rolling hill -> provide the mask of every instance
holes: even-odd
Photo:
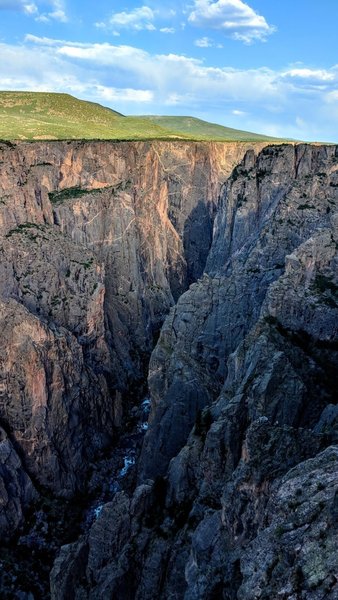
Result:
[[[145,119],[152,123],[179,134],[203,140],[236,141],[267,141],[274,138],[250,132],[238,130],[205,121],[194,117],[186,116],[142,116],[142,119]]]
[[[111,109],[92,102],[80,100],[70,95],[61,93],[29,92],[22,92],[0,91],[0,140],[30,140],[89,139],[131,140],[161,139],[166,140],[245,141],[273,141],[273,138],[253,133],[232,129],[191,117],[151,116],[125,116]]]

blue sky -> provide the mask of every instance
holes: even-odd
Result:
[[[114,1],[82,2],[78,0],[0,0],[0,89],[8,89],[65,92],[109,106],[125,114],[158,114],[191,115],[233,127],[279,136],[310,140],[338,142],[338,46],[337,42],[338,0],[282,0],[191,0],[183,3],[175,0]]]

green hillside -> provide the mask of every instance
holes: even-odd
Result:
[[[156,138],[164,134],[161,127],[139,118],[126,118],[121,114],[97,104],[77,99],[67,94],[31,92],[0,92],[0,139],[12,140],[17,139],[37,140],[42,139],[120,139],[143,138]]]
[[[222,141],[226,140],[249,141],[271,141],[273,138],[245,131],[238,130],[207,122],[197,118],[186,116],[143,116],[142,119],[146,119],[152,123],[181,134],[191,136],[196,139],[217,140]]]
[[[164,139],[234,141],[271,141],[272,138],[228,128],[190,117],[160,117],[154,116],[148,117],[128,117],[95,103],[80,100],[67,94],[36,92],[17,92],[1,91],[0,96],[0,139],[5,140],[80,139],[140,140],[153,139]]]

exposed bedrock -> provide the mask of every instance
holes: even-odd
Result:
[[[149,382],[153,404],[150,429],[146,436],[139,466],[139,485],[131,498],[120,492],[104,509],[87,534],[75,544],[63,547],[51,575],[52,598],[61,600],[72,597],[78,600],[110,599],[231,600],[268,600],[275,598],[294,600],[335,600],[338,596],[337,527],[338,427],[337,398],[338,348],[338,148],[331,146],[300,146],[267,147],[257,156],[249,152],[233,172],[220,197],[211,247],[203,276],[181,296],[164,323],[150,363]]]
[[[24,478],[20,490],[15,479],[20,469],[39,484],[58,494],[69,496],[83,486],[88,465],[98,451],[110,443],[116,429],[122,426],[127,402],[143,388],[148,358],[166,314],[179,296],[203,271],[211,243],[213,223],[220,187],[251,144],[60,142],[0,144],[0,294],[1,298],[0,419],[19,453],[12,462],[22,465],[6,471],[6,485],[13,472],[13,489],[17,506],[15,518],[12,506],[10,520],[15,526],[30,495]]]
[[[0,527],[3,540],[9,539],[13,532],[23,520],[23,508],[36,499],[37,495],[32,482],[22,467],[21,461],[5,431],[0,427],[0,495],[1,499],[0,508]]]
[[[281,146],[265,148],[257,158],[250,151],[235,170],[224,188],[214,226],[214,237],[203,277],[182,295],[163,325],[159,341],[151,357],[149,376],[149,384],[153,400],[152,426],[146,437],[140,468],[140,478],[164,473],[170,460],[183,445],[199,411],[212,402],[219,394],[228,372],[227,359],[258,320],[267,291],[293,261],[293,252],[313,236],[317,236],[313,246],[319,250],[326,247],[318,233],[325,228],[328,246],[335,252],[335,240],[338,164],[335,147]],[[298,284],[301,291],[305,285],[308,294],[320,284],[322,265],[315,266],[314,253],[309,252],[306,279]],[[328,300],[321,312],[324,324],[336,307],[334,300]],[[304,308],[300,306],[293,322],[298,323],[301,314],[311,322],[310,314],[304,315]],[[319,331],[308,332],[317,336]],[[337,334],[334,326],[331,335]]]

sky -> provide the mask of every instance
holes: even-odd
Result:
[[[313,141],[338,142],[338,0],[247,0],[192,0],[185,2],[170,0],[117,1],[113,0],[0,0],[0,89],[66,92],[79,98],[97,102],[128,115],[156,114],[175,115],[190,115],[232,127],[274,136]]]

